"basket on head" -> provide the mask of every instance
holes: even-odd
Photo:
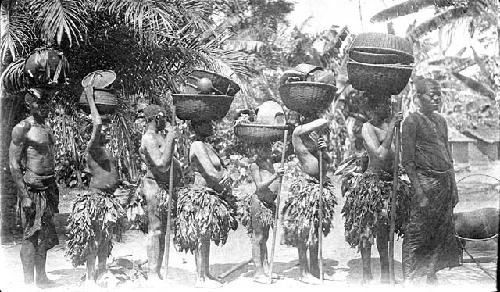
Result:
[[[241,139],[250,144],[269,143],[284,139],[283,138],[284,130],[288,128],[288,125],[273,125],[253,123],[239,123],[234,126],[234,132],[237,137]]]
[[[280,96],[284,104],[290,109],[298,112],[304,115],[316,114],[327,109],[333,100],[337,89],[335,86],[323,83],[302,81],[283,84],[279,88]]]
[[[96,106],[100,114],[110,114],[114,113],[117,108],[117,97],[114,91],[109,89],[94,89],[94,97]],[[90,110],[85,89],[80,96],[79,104],[85,112],[89,113]]]
[[[355,89],[363,91],[369,91],[383,94],[396,95],[400,93],[406,86],[412,73],[413,67],[409,65],[387,64],[374,64],[358,63],[350,60],[347,64],[348,76],[350,82]]]
[[[360,63],[377,64],[411,64],[412,60],[410,60],[407,56],[399,54],[394,54],[388,53],[384,54],[372,53],[352,50],[348,52],[350,59]]]
[[[226,95],[214,95],[192,94],[172,94],[173,102],[176,107],[176,114],[179,119],[184,120],[217,120],[223,118],[227,113],[234,98],[234,97]]]
[[[371,61],[365,63],[383,63],[379,58],[387,58],[381,55],[390,54],[398,55],[398,61],[403,64],[409,64],[414,62],[413,51],[413,43],[407,39],[390,34],[378,33],[361,33],[355,37],[349,50],[350,54],[352,51],[376,54],[376,55],[369,56]],[[363,62],[364,61],[359,61],[352,57],[350,57],[359,62]]]
[[[69,69],[69,65],[66,58],[63,53],[51,48],[38,48],[26,59],[24,67],[24,72],[31,85],[34,87],[54,87],[66,84],[68,80],[67,76]]]
[[[207,78],[211,80],[212,86],[216,89],[218,94],[225,95],[233,96],[240,91],[240,86],[230,79],[213,72],[208,71],[204,70],[194,70],[188,78],[189,80],[188,84],[190,84],[195,87],[198,80],[202,78]]]
[[[81,83],[83,87],[91,86],[95,88],[102,89],[106,88],[114,82],[116,78],[116,74],[114,71],[110,70],[97,70],[87,75],[82,79]]]

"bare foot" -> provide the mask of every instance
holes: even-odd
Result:
[[[222,283],[219,278],[214,276],[210,273],[208,273],[206,274],[206,278],[207,278],[214,281],[218,282],[222,284]]]
[[[307,273],[308,274],[304,274],[301,278],[300,276],[299,281],[303,282],[308,284],[317,285],[321,284],[321,280],[315,277],[311,274]]]
[[[208,279],[210,278],[205,278],[204,280],[200,279],[197,279],[195,286],[197,288],[210,288],[210,289],[214,288],[218,288],[222,287],[222,283],[218,282],[219,281]]]
[[[262,284],[271,284],[272,281],[271,280],[268,276],[262,273],[259,273],[254,275],[253,281]]]

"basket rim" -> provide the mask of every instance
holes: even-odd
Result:
[[[408,70],[413,70],[413,65],[395,64],[374,64],[357,62],[357,61],[350,59],[347,64],[352,64],[370,67],[379,67],[395,69]]]
[[[409,52],[396,49],[392,48],[379,47],[371,46],[364,46],[354,47],[355,46],[351,47],[349,51],[355,51],[359,52],[370,53],[363,50],[383,50],[392,53],[397,53],[405,55],[414,59],[414,58],[413,54],[410,54]]]
[[[172,94],[172,96],[174,99],[174,101],[179,99],[186,98],[195,98],[199,99],[203,98],[222,99],[234,100],[234,96],[226,95],[205,94],[186,94],[180,93],[182,94]]]
[[[250,123],[242,123],[244,122],[234,125],[234,128],[239,127],[257,128],[270,129],[279,129],[283,130],[290,129],[290,127],[288,124],[282,125],[268,124]]]
[[[209,70],[199,69],[195,69],[193,70],[192,70],[188,77],[191,77],[191,74],[194,72],[202,72],[206,73],[213,74],[218,77],[222,78],[228,81],[233,85],[234,85],[239,89],[241,89],[239,85],[234,81],[228,77],[222,75],[215,72]]]
[[[296,85],[311,85],[321,87],[326,87],[334,89],[336,92],[337,88],[335,85],[328,84],[326,83],[307,81],[294,81],[296,82],[292,82],[286,83],[281,85],[280,88],[284,87],[288,87]]]

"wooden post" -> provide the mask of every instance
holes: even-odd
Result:
[[[318,238],[318,251],[320,275],[320,279],[323,284],[324,278],[323,264],[322,245],[323,228],[322,224],[323,216],[322,212],[323,208],[323,168],[323,152],[321,149],[319,152],[319,169],[320,173],[319,180],[320,185],[319,204],[319,209],[318,213],[319,217]]]
[[[169,174],[169,195],[167,207],[167,222],[166,226],[165,245],[164,264],[165,262],[165,280],[167,279],[169,263],[170,238],[171,228],[171,211],[173,194],[174,174],[174,158],[175,146],[172,151],[172,155]],[[171,125],[175,127],[176,110],[175,105],[172,105],[172,116]]]
[[[390,220],[389,243],[389,267],[390,281],[391,285],[395,285],[394,259],[394,238],[395,228],[396,206],[396,196],[398,188],[398,175],[399,165],[400,143],[400,124],[398,123],[395,128],[394,132],[395,144],[394,158],[393,173],[393,188],[390,200],[391,211],[390,212]],[[393,114],[395,114],[400,111],[401,107],[401,98],[397,96],[397,101],[394,109]]]
[[[275,220],[273,226],[273,237],[270,255],[269,272],[270,272],[269,276],[270,282],[272,282],[273,266],[274,258],[274,254],[276,242],[277,233],[278,233],[279,212],[281,189],[282,184],[283,180],[283,176],[282,176],[279,181],[278,194],[277,193]],[[284,166],[285,157],[287,148],[287,144],[288,128],[284,129],[283,147],[281,159],[281,168],[285,167]]]

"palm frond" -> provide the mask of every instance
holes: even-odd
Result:
[[[0,55],[3,61],[9,51],[14,61],[18,56],[23,55],[29,50],[26,45],[33,36],[32,27],[31,22],[28,15],[20,13],[11,13],[2,11],[2,21],[6,22],[4,27],[5,31],[2,32],[1,44],[0,49]]]
[[[390,7],[374,15],[370,20],[372,22],[381,22],[385,21],[402,16],[408,15],[417,12],[423,8],[434,5],[436,1],[434,0],[410,0],[400,4]]]
[[[484,61],[477,53],[473,46],[471,46],[471,47],[473,53],[473,57],[476,63],[480,69],[480,71],[485,78],[489,81],[490,85],[496,84],[495,83],[495,82],[491,77],[492,74],[490,74]]]
[[[495,100],[495,91],[494,91],[490,88],[482,83],[471,78],[463,75],[457,72],[453,72],[452,74],[465,85],[469,88],[476,92],[489,98],[493,100]]]
[[[431,19],[419,25],[412,30],[408,34],[407,32],[407,37],[413,41],[418,39],[424,35],[435,30],[450,24],[454,21],[472,13],[472,12],[465,7],[457,7],[450,9],[437,15]]]
[[[85,22],[87,14],[83,6],[82,2],[78,1],[64,0],[34,0],[31,6],[32,10],[37,12],[37,20],[40,24],[42,34],[50,44],[54,38],[59,45],[65,35],[68,39],[71,46],[74,40],[77,44],[82,40],[82,36],[86,33],[86,27]]]

